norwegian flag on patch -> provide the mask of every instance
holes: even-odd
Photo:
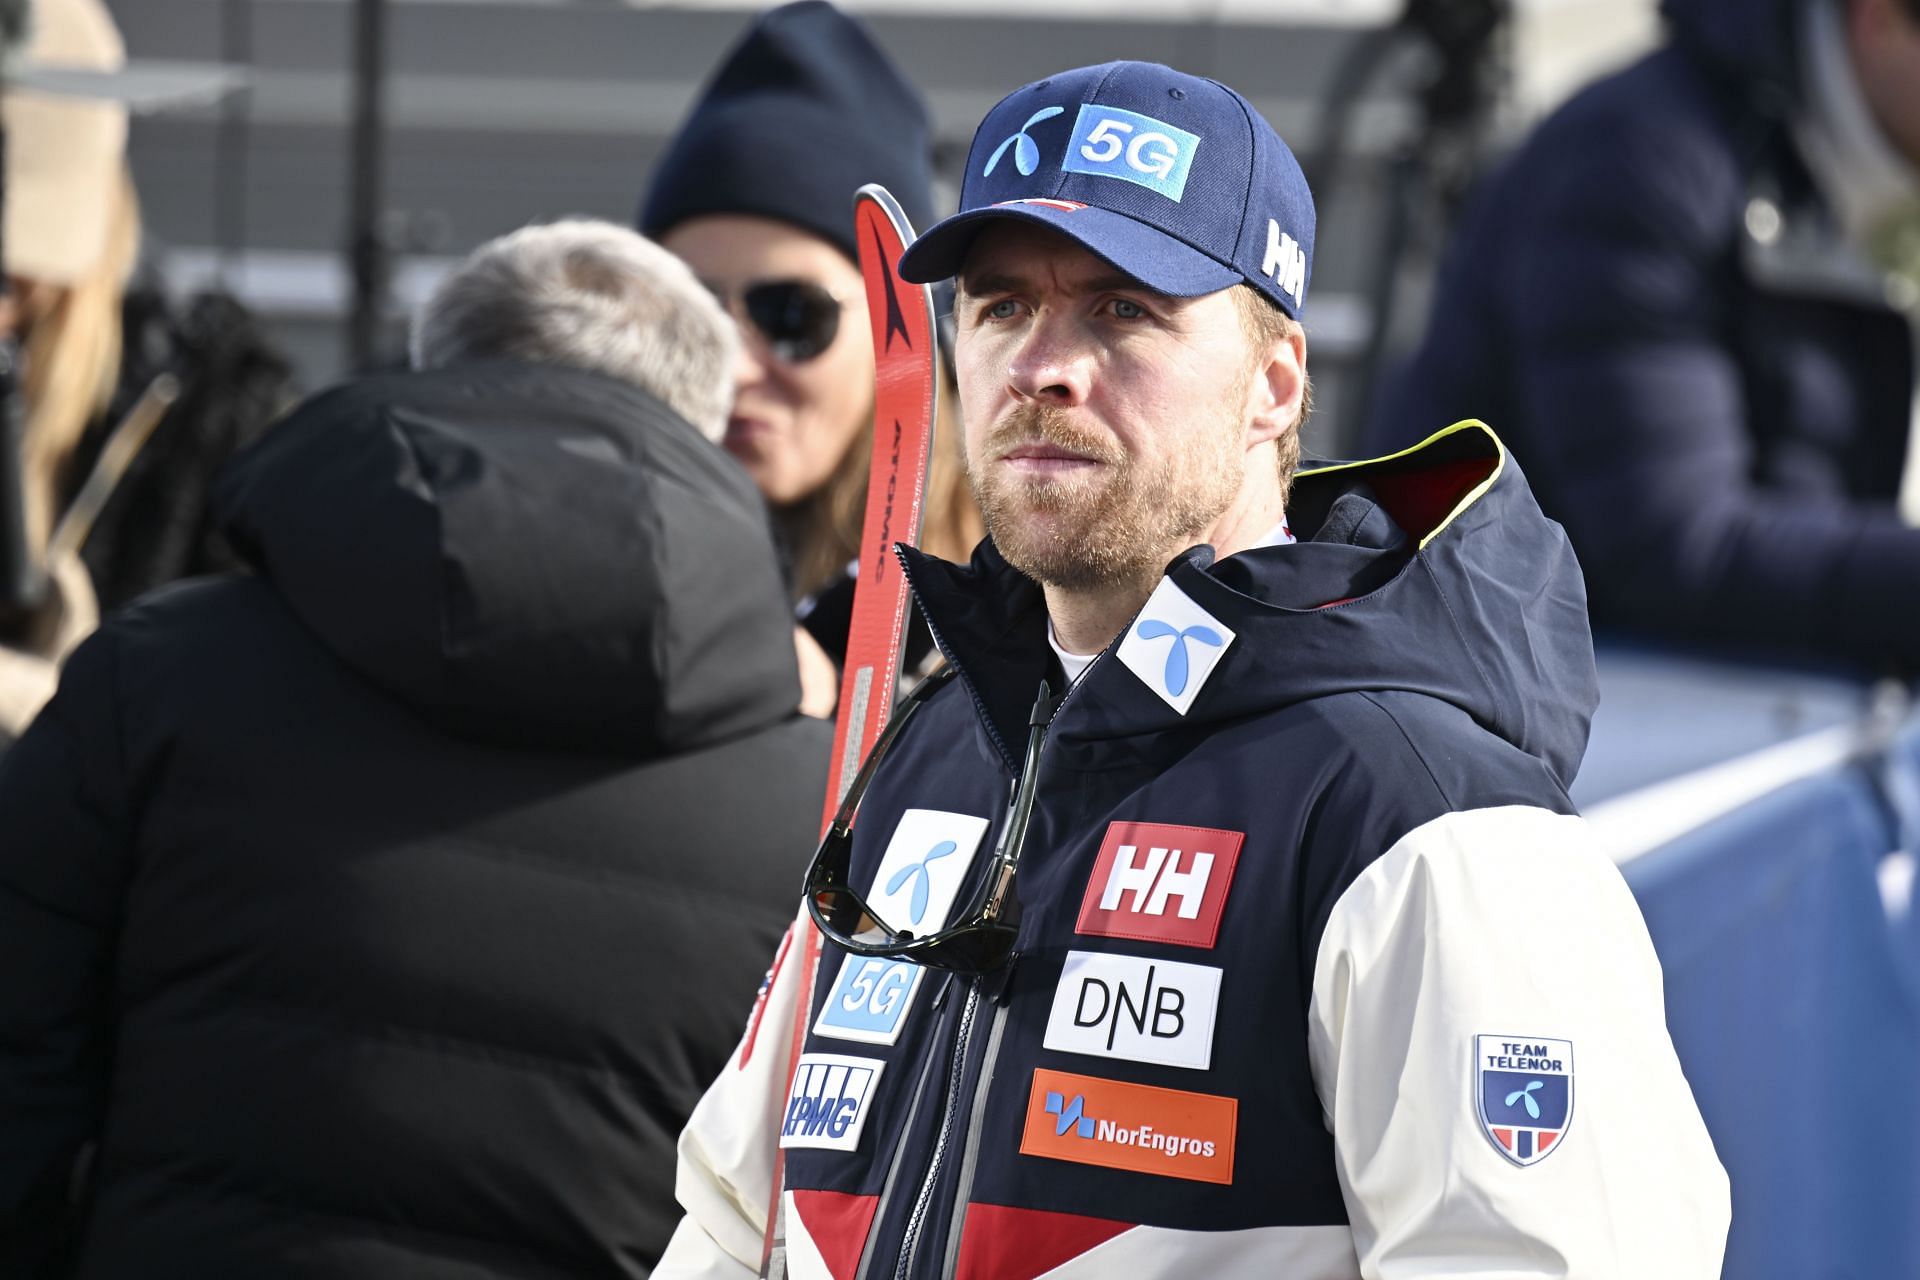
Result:
[[[1573,1059],[1571,1041],[1535,1036],[1478,1035],[1474,1041],[1477,1114],[1482,1128],[1500,1155],[1524,1168],[1540,1161],[1559,1145],[1570,1123],[1573,1103]]]

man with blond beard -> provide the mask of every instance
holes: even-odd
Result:
[[[1727,1186],[1664,1029],[1659,968],[1630,895],[1567,801],[1595,692],[1578,566],[1493,434],[1465,422],[1396,457],[1294,474],[1308,392],[1301,315],[1313,241],[1313,202],[1288,148],[1237,92],[1154,64],[1116,63],[1059,73],[1004,98],[975,134],[958,214],[932,228],[902,260],[910,281],[957,276],[957,364],[971,473],[991,536],[965,568],[904,551],[914,590],[951,665],[903,707],[809,871],[808,909],[827,939],[811,1004],[799,1013],[803,948],[788,946],[741,1048],[682,1134],[677,1195],[688,1212],[656,1276],[748,1276],[758,1266],[780,1150],[779,1264],[796,1276],[995,1277],[1718,1276],[1728,1217]]]

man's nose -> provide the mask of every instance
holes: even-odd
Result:
[[[1015,398],[1069,408],[1084,402],[1089,392],[1093,373],[1093,352],[1075,326],[1063,318],[1042,318],[1031,326],[1008,364],[1008,385]]]

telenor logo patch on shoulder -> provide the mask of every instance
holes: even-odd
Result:
[[[1501,1155],[1522,1168],[1538,1162],[1560,1145],[1570,1124],[1573,1102],[1573,1062],[1571,1041],[1539,1037],[1496,1035],[1475,1036],[1475,1079],[1477,1108],[1483,1131]]]
[[[1186,715],[1236,637],[1236,633],[1200,606],[1170,579],[1163,577],[1115,652],[1120,661],[1152,691],[1182,716]]]
[[[1169,1177],[1227,1185],[1232,1184],[1237,1099],[1182,1091],[1036,1068],[1019,1149],[1023,1154]]]

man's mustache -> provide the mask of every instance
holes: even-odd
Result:
[[[987,457],[996,459],[1019,447],[1043,444],[1111,465],[1124,463],[1125,455],[1110,437],[1077,425],[1066,411],[1050,405],[1024,404],[1017,407],[990,430],[983,451]]]

